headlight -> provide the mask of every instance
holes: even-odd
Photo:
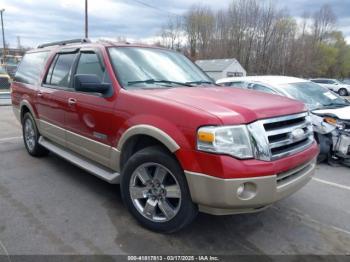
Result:
[[[341,121],[331,117],[326,117],[324,118],[324,122],[325,122],[331,125],[335,126],[339,129],[341,129],[339,130],[345,129],[346,125]]]
[[[198,130],[197,137],[197,149],[203,151],[215,153],[227,154],[239,158],[244,159],[249,158],[253,158],[253,152],[251,143],[249,133],[245,125],[241,125],[239,126],[233,126],[217,127],[213,126],[203,127]]]

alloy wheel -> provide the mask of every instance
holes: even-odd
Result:
[[[175,176],[163,165],[155,163],[145,163],[135,169],[131,176],[129,187],[130,196],[133,204],[139,213],[153,222],[165,222],[170,220],[176,216],[180,209],[181,203],[181,191],[180,186]]]
[[[24,127],[24,136],[26,144],[29,150],[29,151],[33,151],[33,150],[35,146],[36,141],[35,140],[35,132],[34,127],[32,122],[29,118],[25,120]]]

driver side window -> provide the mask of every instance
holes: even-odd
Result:
[[[111,83],[110,79],[107,72],[106,72],[105,68],[101,63],[101,61],[96,53],[90,52],[82,52],[80,56],[76,71],[76,74],[80,74],[95,75],[100,79],[101,83]]]

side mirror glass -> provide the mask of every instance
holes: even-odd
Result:
[[[77,91],[81,92],[94,93],[98,93],[103,94],[105,95],[112,91],[110,90],[112,89],[111,84],[102,83],[97,75],[89,74],[78,74],[74,76],[74,89]]]

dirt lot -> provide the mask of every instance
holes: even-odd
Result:
[[[255,214],[218,217],[201,214],[193,224],[181,232],[171,235],[163,235],[150,232],[139,226],[126,210],[122,203],[118,186],[108,184],[100,180],[54,155],[39,159],[31,157],[26,153],[21,136],[21,128],[13,116],[11,107],[3,106],[0,110],[0,254],[136,254],[297,254],[350,254],[350,175],[349,168],[323,165],[319,166],[315,178],[302,190],[261,213]]]

